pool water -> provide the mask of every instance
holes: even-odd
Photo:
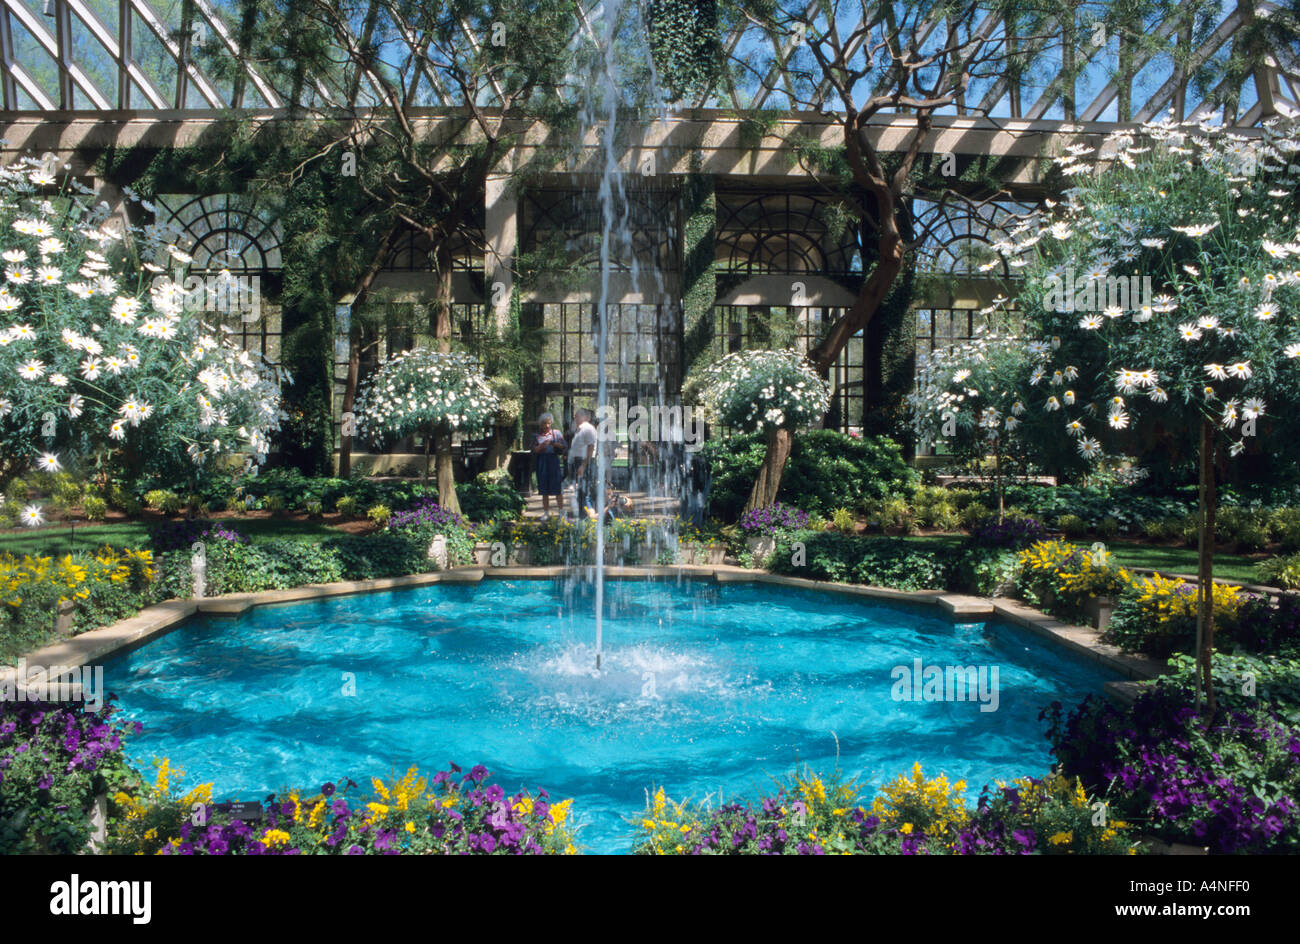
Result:
[[[576,581],[489,579],[475,585],[447,584],[253,609],[240,619],[199,618],[105,666],[105,687],[145,730],[127,745],[137,764],[164,756],[186,771],[186,785],[213,781],[215,799],[255,799],[291,786],[313,791],[328,780],[400,776],[414,763],[424,772],[483,763],[507,792],[545,787],[555,799],[574,797],[582,844],[592,852],[628,851],[647,793],[662,785],[673,799],[756,798],[796,769],[843,773],[870,788],[922,764],[925,775],[967,780],[970,801],[987,781],[1046,773],[1052,764],[1038,710],[1055,699],[1071,703],[1100,690],[1109,676],[1014,627],[995,623],[952,623],[934,609],[761,584],[717,584],[704,580],[607,582],[603,672],[595,675],[592,587]],[[997,666],[997,703],[896,699],[922,691],[897,680],[919,660],[927,666]]]

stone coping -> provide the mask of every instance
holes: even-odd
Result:
[[[489,568],[469,567],[398,577],[334,583],[189,600],[171,600],[152,606],[123,621],[40,647],[24,656],[29,666],[62,669],[55,678],[89,663],[132,650],[171,630],[195,614],[236,617],[256,606],[284,604],[442,583],[476,583],[484,579],[554,579],[571,573],[567,567],[557,565]],[[934,605],[956,620],[977,621],[998,618],[1025,629],[1130,680],[1152,679],[1164,673],[1165,663],[1146,657],[1130,655],[1099,641],[1100,633],[1089,627],[1069,625],[1009,599],[988,599],[934,590],[914,591],[817,581],[729,565],[650,565],[605,567],[605,577],[616,580],[661,577],[712,580],[720,584],[753,583],[800,588],[849,596]],[[1132,681],[1107,683],[1107,694],[1127,702],[1137,693]],[[27,681],[47,680],[48,668],[38,671],[28,668]],[[16,675],[14,666],[0,666],[0,680]]]

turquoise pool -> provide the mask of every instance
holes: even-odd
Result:
[[[476,585],[448,584],[254,609],[240,619],[200,618],[106,665],[105,686],[145,731],[128,745],[138,763],[165,755],[186,771],[186,784],[213,781],[216,799],[256,799],[286,786],[314,790],[327,780],[403,774],[412,763],[431,773],[453,760],[465,767],[482,762],[505,789],[546,787],[555,798],[572,797],[588,850],[625,852],[647,792],[662,784],[673,798],[754,796],[802,765],[879,784],[921,763],[927,774],[968,780],[972,799],[984,782],[1046,772],[1051,762],[1038,709],[1055,699],[1070,702],[1099,691],[1110,676],[1014,627],[993,623],[952,623],[934,609],[761,584],[716,584],[711,581],[611,581],[606,586],[604,672],[594,675],[592,588],[572,581],[487,579]],[[968,700],[930,700],[912,672],[945,666],[984,667],[985,688],[967,691]]]

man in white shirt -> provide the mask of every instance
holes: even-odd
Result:
[[[593,414],[589,409],[580,408],[574,412],[578,425],[577,430],[571,440],[569,455],[577,492],[578,515],[595,518],[596,470],[595,455],[598,437],[596,429],[592,422]]]

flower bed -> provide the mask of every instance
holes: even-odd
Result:
[[[1214,853],[1271,853],[1300,851],[1300,810],[1293,798],[1300,785],[1300,728],[1283,720],[1275,708],[1225,687],[1225,701],[1217,717],[1209,720],[1197,714],[1190,687],[1185,680],[1161,682],[1125,709],[1092,697],[1068,713],[1056,702],[1041,715],[1049,721],[1053,750],[1067,775],[1076,776],[1090,789],[1106,797],[1112,812],[1165,840],[1206,846]]]
[[[918,763],[911,773],[883,786],[870,807],[858,803],[858,787],[808,773],[794,777],[793,783],[757,804],[730,803],[716,810],[673,802],[659,789],[640,820],[640,836],[634,851],[640,854],[695,855],[740,854],[900,854],[904,855],[983,854],[1131,854],[1137,850],[1127,823],[1116,821],[1094,825],[1093,801],[1078,783],[1062,777],[1027,778],[985,787],[973,812],[965,808],[963,781],[951,785],[944,776],[926,781]]]
[[[162,760],[152,786],[140,785],[134,792],[121,790],[112,797],[114,820],[107,847],[111,853],[176,855],[571,854],[577,852],[568,822],[571,800],[551,804],[545,789],[535,796],[523,790],[508,798],[500,785],[488,783],[488,771],[480,764],[461,777],[461,768],[454,764],[427,780],[413,766],[401,780],[387,784],[377,778],[371,780],[373,800],[346,795],[358,786],[351,780],[325,784],[311,796],[295,791],[270,796],[260,805],[265,816],[251,821],[233,816],[231,804],[212,804],[210,783],[180,795],[171,790],[176,773]]]

